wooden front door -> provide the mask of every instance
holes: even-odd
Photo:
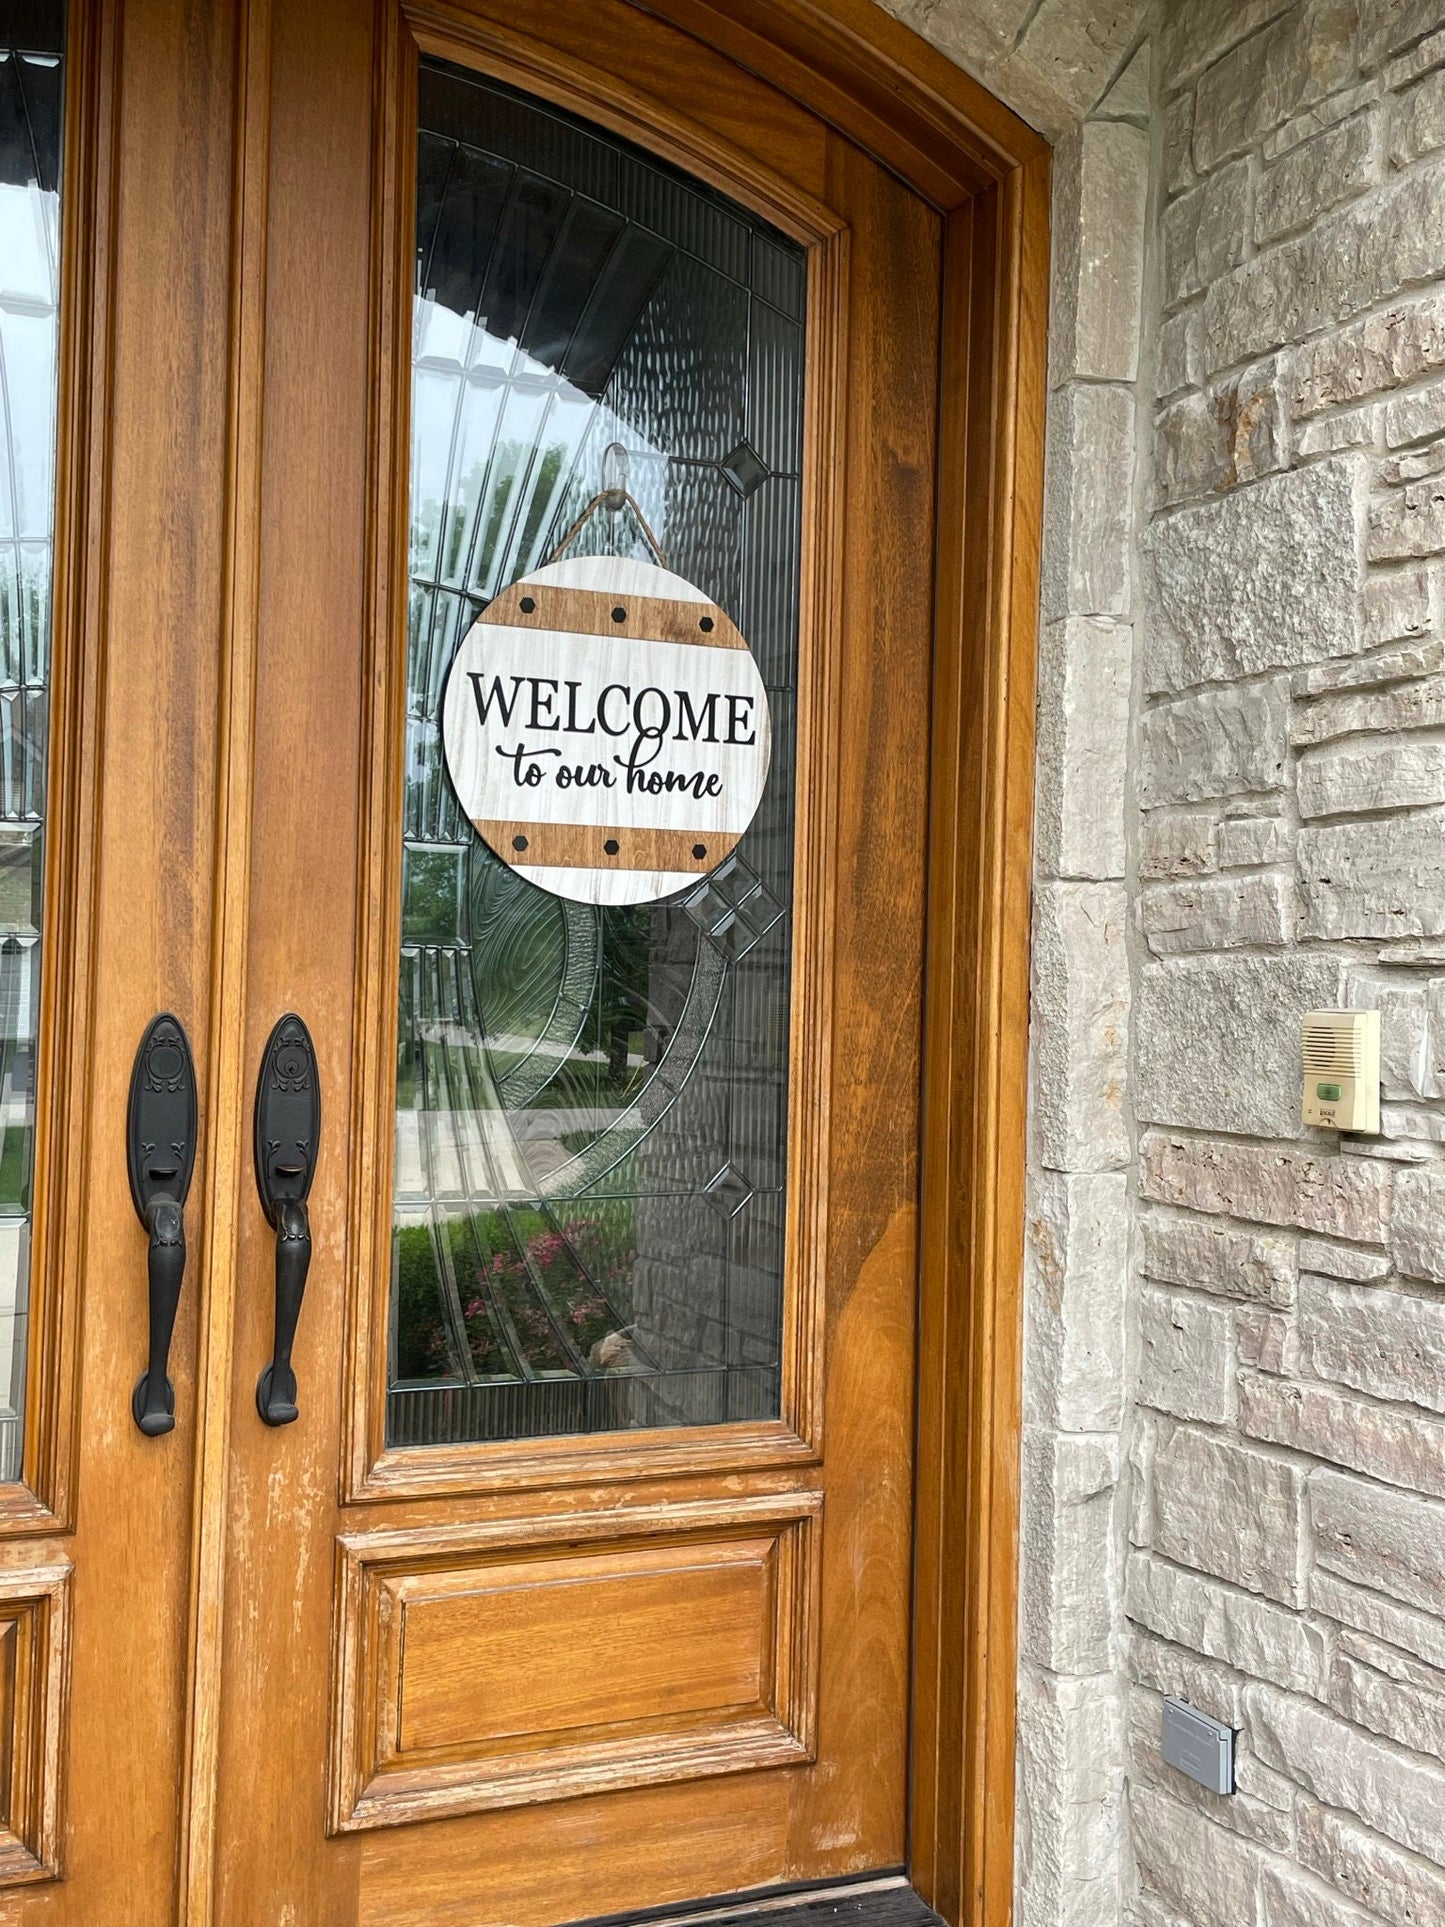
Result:
[[[42,91],[62,43],[71,118],[59,227],[39,145],[20,188],[56,251],[43,298],[0,288],[0,325],[47,315],[60,372],[54,675],[16,643],[18,701],[49,689],[51,789],[27,791],[0,824],[8,1057],[0,1230],[40,1281],[27,1357],[23,1292],[2,1280],[30,1387],[0,1500],[0,1617],[11,1641],[8,1919],[223,1927],[552,1923],[791,1883],[894,1873],[906,1863],[921,1113],[943,225],[936,210],[781,89],[629,0],[129,0],[123,10],[10,1],[8,71]],[[521,773],[548,755],[580,774],[663,740],[682,774],[719,717],[657,667],[736,633],[754,661],[772,745],[762,801],[722,857],[708,817],[671,817],[644,864],[618,812],[579,803],[563,856],[460,795],[442,726],[453,660],[474,624],[522,635]],[[201,1111],[172,1381],[176,1425],[143,1436],[131,1385],[146,1355],[146,1242],[125,1183],[126,1091],[146,1024],[172,1009],[193,1041]],[[525,674],[527,623],[653,653],[577,719],[578,680]]]

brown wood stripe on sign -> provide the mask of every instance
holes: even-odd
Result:
[[[738,833],[547,824],[534,822],[473,819],[475,828],[493,850],[514,866],[705,874],[717,866],[739,842]]]
[[[733,622],[716,604],[534,583],[522,580],[501,593],[490,602],[480,618],[484,623],[567,633],[625,636],[649,640],[742,650],[748,646]]]

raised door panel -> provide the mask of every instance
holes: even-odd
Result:
[[[69,1671],[72,1568],[67,1564],[0,1571],[0,1883],[44,1879],[62,1872],[62,1788]]]
[[[809,1760],[816,1717],[820,1498],[815,1493],[739,1503],[633,1509],[571,1520],[499,1522],[489,1528],[348,1535],[338,1599],[336,1724],[332,1737],[333,1825],[345,1831]]]

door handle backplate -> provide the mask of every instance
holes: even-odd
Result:
[[[147,1369],[136,1384],[131,1404],[135,1423],[146,1436],[162,1435],[175,1427],[174,1389],[168,1374],[168,1356],[184,1274],[186,1254],[183,1211],[193,1173],[198,1125],[198,1102],[193,1060],[184,1028],[171,1013],[160,1013],[147,1027],[138,1049],[131,1080],[127,1128],[127,1158],[130,1189],[137,1214],[149,1234],[148,1266],[149,1348]]]
[[[256,1394],[258,1413],[267,1425],[280,1426],[298,1418],[297,1386],[291,1353],[305,1289],[312,1249],[307,1203],[320,1141],[321,1107],[316,1057],[309,1031],[300,1016],[290,1012],[277,1022],[265,1047],[257,1089],[254,1124],[254,1157],[258,1190],[265,1215],[276,1233],[274,1339],[272,1360],[259,1377]]]

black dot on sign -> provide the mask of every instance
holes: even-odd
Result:
[[[710,633],[714,627],[714,622],[712,618],[706,616],[700,619],[699,626],[700,630],[705,633]]]
[[[603,846],[605,853],[612,857],[618,854],[620,846],[616,838],[609,838],[604,841]]]
[[[706,855],[707,849],[705,844],[699,843],[692,846],[692,854],[695,859],[703,859]]]
[[[528,847],[528,838],[524,835],[518,834],[512,840],[512,846],[515,851],[520,852],[524,852]]]
[[[625,622],[627,618],[627,612],[624,607],[619,606],[612,608],[611,615],[613,621],[619,623]]]
[[[535,600],[529,596],[525,596],[521,598],[519,606],[523,613],[530,614],[534,612],[536,607]]]

